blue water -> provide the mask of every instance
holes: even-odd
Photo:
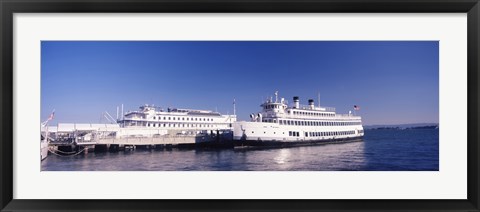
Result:
[[[107,171],[224,171],[232,170],[239,171],[337,171],[347,170],[351,171],[355,170],[362,171],[408,171],[412,170],[425,171],[435,171],[439,169],[439,129],[376,129],[374,130],[365,130],[365,135],[362,141],[356,142],[273,149],[251,150],[218,149],[210,150],[191,149],[187,150],[175,149],[165,150],[139,150],[111,153],[91,153],[67,157],[62,157],[50,154],[41,164],[43,171],[94,171],[98,170]]]

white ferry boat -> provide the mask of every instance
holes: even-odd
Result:
[[[47,138],[42,135],[41,134],[40,150],[41,160],[44,160],[48,155],[49,147],[49,143],[47,139]]]
[[[214,131],[232,131],[232,125],[236,120],[236,115],[223,115],[217,112],[206,110],[168,108],[167,111],[153,105],[142,105],[138,111],[130,111],[125,114],[122,120],[117,121],[119,122],[121,128],[153,129],[165,130],[170,134],[174,133],[189,134],[196,134],[205,132],[208,133]]]
[[[40,151],[41,161],[45,159],[48,155],[49,150],[49,146],[50,140],[53,140],[50,137],[48,124],[50,120],[51,120],[54,118],[55,110],[53,110],[53,111],[46,121],[45,120],[42,124],[41,122],[41,129],[40,136],[41,134],[40,147]]]
[[[272,145],[307,144],[321,142],[328,142],[349,140],[361,138],[364,134],[361,118],[349,112],[349,114],[336,114],[335,108],[315,106],[313,99],[308,100],[308,105],[301,105],[297,96],[293,97],[293,106],[289,107],[283,97],[278,102],[278,91],[275,94],[275,102],[271,98],[260,105],[263,110],[259,113],[250,115],[251,121],[243,121],[235,122],[233,126],[233,139],[238,143],[235,145],[255,146]],[[355,110],[360,109],[355,106]]]

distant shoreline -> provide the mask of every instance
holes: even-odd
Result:
[[[423,123],[419,124],[409,124],[391,125],[374,125],[364,126],[364,129],[368,130],[381,129],[435,129],[439,127],[439,124],[437,123]]]

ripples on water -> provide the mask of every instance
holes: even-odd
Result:
[[[439,135],[438,129],[409,129],[405,130],[391,129],[378,129],[376,130],[365,130],[365,135],[362,142],[356,142],[273,149],[249,150],[235,150],[231,149],[211,150],[140,150],[111,153],[95,153],[91,152],[85,155],[79,155],[72,157],[61,157],[50,154],[42,163],[42,170],[71,171],[183,171],[226,171],[230,170],[241,171],[328,171],[353,170],[364,171],[375,170],[380,171],[435,170],[439,169],[438,147]]]

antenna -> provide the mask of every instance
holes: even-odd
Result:
[[[275,91],[275,103],[279,102],[278,101],[278,91]]]
[[[320,92],[318,92],[318,107],[320,107]]]
[[[236,108],[235,97],[233,100],[233,112],[235,116],[236,114]]]
[[[117,105],[117,115],[116,119],[118,122],[119,118],[119,107]]]

